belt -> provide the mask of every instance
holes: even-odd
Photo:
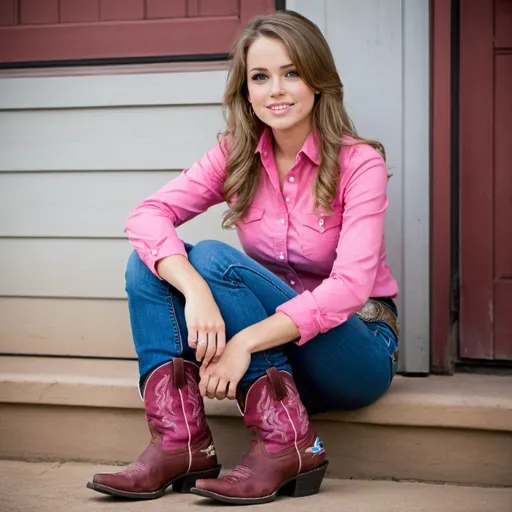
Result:
[[[375,299],[368,299],[364,306],[355,314],[361,319],[368,322],[374,322],[381,321],[387,324],[394,332],[398,341],[399,335],[399,324],[398,319],[394,312],[380,301]]]

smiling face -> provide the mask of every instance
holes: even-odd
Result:
[[[246,65],[248,92],[248,99],[252,106],[257,117],[274,131],[291,133],[296,131],[299,136],[305,136],[311,128],[311,117],[315,99],[315,91],[306,84],[298,74],[284,44],[278,39],[261,36],[247,50]]]

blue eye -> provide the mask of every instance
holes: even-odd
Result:
[[[287,76],[290,75],[294,77],[298,77],[299,75],[297,71],[293,70],[287,73]]]
[[[252,79],[256,81],[260,81],[265,79],[267,78],[266,75],[262,74],[256,74],[252,76]]]

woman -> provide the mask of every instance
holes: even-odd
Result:
[[[274,500],[278,492],[301,496],[318,492],[327,464],[323,445],[311,427],[308,416],[329,409],[354,409],[369,405],[386,392],[395,373],[398,329],[394,301],[398,287],[385,261],[384,230],[388,176],[380,144],[359,138],[344,108],[342,86],[329,48],[317,26],[295,12],[283,11],[253,19],[235,46],[225,94],[227,130],[220,142],[200,160],[130,213],[125,230],[135,250],[129,261],[126,276],[132,332],[139,361],[140,383],[152,441],[136,463],[117,474],[97,474],[88,486],[100,492],[138,499],[159,498],[168,486],[230,503],[249,504]],[[202,396],[235,399],[255,440],[239,466],[220,479],[214,445],[204,414]],[[245,254],[219,241],[204,241],[192,246],[179,240],[175,228],[223,200],[229,204],[222,226],[236,228]]]

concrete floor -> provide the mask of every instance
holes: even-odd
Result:
[[[343,480],[325,480],[319,495],[299,499],[280,498],[274,503],[245,507],[223,506],[192,495],[183,495],[171,492],[156,501],[132,502],[111,499],[85,488],[85,484],[96,471],[119,470],[115,467],[81,463],[32,463],[16,461],[0,461],[0,512],[133,512],[137,511],[152,512],[174,512],[243,509],[248,512],[258,510],[288,512],[335,512],[339,511],[366,512],[512,512],[512,488],[487,488],[413,483]]]

